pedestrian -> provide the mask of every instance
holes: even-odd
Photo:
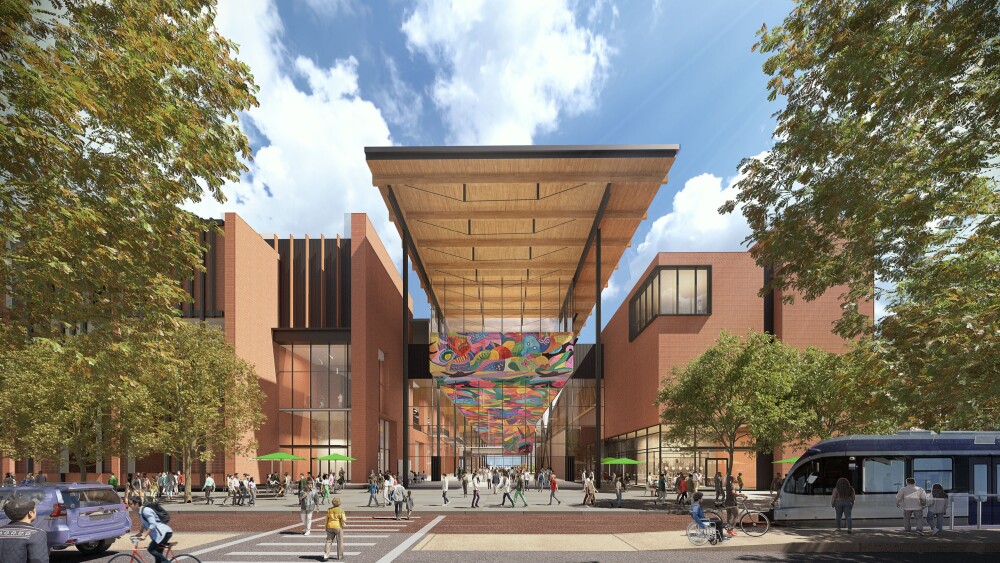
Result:
[[[340,560],[344,558],[343,545],[343,532],[346,522],[346,515],[341,507],[341,502],[339,497],[333,497],[331,501],[331,507],[326,511],[325,522],[326,536],[327,534],[323,558],[324,561],[328,560],[333,543],[336,542],[337,548],[337,554],[336,559]]]
[[[738,515],[737,495],[734,489],[736,485],[735,478],[730,474],[726,480],[725,498],[723,504],[727,514],[727,527],[729,535],[736,536],[735,526]]]
[[[667,484],[666,477],[666,473],[661,470],[657,484],[657,500],[653,503],[656,504],[660,502],[666,503],[666,488]]]
[[[37,517],[34,501],[23,498],[14,498],[3,504],[3,512],[9,520],[8,524],[0,528],[0,561],[7,563],[49,563],[49,553],[46,532],[33,525]]]
[[[688,495],[687,485],[688,481],[685,477],[683,473],[681,473],[678,479],[678,489],[677,502],[683,505],[687,503]]]
[[[215,482],[211,475],[211,473],[207,473],[205,482],[203,487],[203,491],[205,494],[206,505],[210,504],[214,504],[214,500],[212,496],[215,489]]]
[[[710,519],[706,515],[701,505],[704,494],[700,492],[695,492],[692,497],[692,504],[690,510],[691,517],[696,522],[699,527],[704,528],[706,525],[705,521]],[[728,540],[730,538],[723,535],[723,521],[712,519],[711,521],[715,528],[717,539],[720,542]]]
[[[527,507],[528,505],[524,496],[524,491],[527,485],[525,481],[524,473],[518,473],[516,476],[515,486],[515,490],[514,495],[512,499],[512,504],[515,504],[517,499],[520,498],[523,504],[523,507]]]
[[[407,490],[406,495],[405,510],[406,508],[406,520],[410,520],[412,512],[414,511],[414,502],[412,496],[412,490]]]
[[[841,476],[836,483],[834,490],[832,494],[831,503],[835,510],[836,518],[837,531],[841,531],[841,516],[846,514],[846,522],[848,535],[852,533],[852,510],[855,499],[855,491],[847,478]]]
[[[723,480],[721,472],[718,470],[713,480],[714,481],[715,497],[715,505],[718,506],[722,504],[723,498]]]
[[[119,486],[119,481],[115,474],[115,473],[112,472],[108,480],[108,485],[111,486],[117,490],[118,484]]]
[[[391,496],[394,506],[395,519],[399,521],[401,516],[407,496],[407,492],[401,483],[397,481],[393,487],[391,492]]]
[[[499,471],[493,471],[492,480],[491,479],[492,487],[492,494],[497,494],[500,482],[500,478]]]
[[[472,502],[470,508],[479,508],[481,483],[480,478],[480,474],[477,472],[475,476],[472,479],[472,485],[473,495]]]
[[[911,532],[911,519],[916,519],[918,534],[923,535],[923,509],[926,504],[926,494],[925,490],[915,485],[915,478],[907,478],[904,487],[900,489],[896,496],[896,505],[898,509],[902,505],[904,513],[904,528],[906,532]]]
[[[299,494],[300,517],[303,523],[305,536],[311,535],[311,527],[314,513],[316,509],[317,499],[316,491],[310,488],[304,488]]]
[[[470,476],[468,472],[463,471],[462,475],[462,479],[463,497],[468,497],[468,493],[470,481]]]
[[[689,474],[686,482],[686,486],[687,498],[692,498],[696,492],[696,483],[694,473]]]
[[[378,489],[376,481],[374,478],[369,478],[368,485],[369,498],[367,507],[371,507],[373,500],[377,507],[381,507],[382,503],[378,500],[377,496]]]
[[[623,485],[620,477],[615,479],[616,504],[616,508],[621,508]]]
[[[742,472],[739,472],[737,478],[738,487],[738,491],[741,495],[743,493],[744,483]]]
[[[514,501],[511,495],[511,485],[509,477],[506,474],[501,481],[500,486],[503,490],[503,495],[502,499],[501,506],[505,506],[506,499],[511,499],[511,506],[512,508],[516,506]]]
[[[551,505],[554,499],[560,506],[562,501],[557,498],[556,494],[558,491],[558,485],[556,473],[552,472],[549,476],[548,480],[549,482],[550,498],[549,505]]]
[[[35,479],[35,483],[39,485],[47,484],[48,480],[44,471],[40,470],[37,474]]]
[[[251,475],[247,480],[247,486],[249,494],[249,505],[255,505],[255,501],[257,494],[257,486],[254,479]]]
[[[770,492],[773,493],[779,490],[781,486],[782,482],[781,478],[780,473],[776,473],[775,477],[772,481],[770,487]]]
[[[442,475],[442,483],[441,487],[444,506],[448,506],[449,502],[448,496],[449,484],[448,474],[446,473]]]
[[[931,535],[935,536],[943,530],[943,521],[947,510],[948,496],[940,483],[935,483],[932,487],[931,497],[927,503],[928,511],[927,518],[929,527],[931,528]]]

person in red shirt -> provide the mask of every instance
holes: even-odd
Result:
[[[558,490],[558,485],[556,475],[555,473],[552,473],[549,480],[550,482],[549,489],[550,487],[550,500],[549,505],[552,505],[552,500],[556,500],[557,503],[561,505],[561,501],[556,497],[556,493]]]

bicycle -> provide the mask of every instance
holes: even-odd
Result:
[[[121,563],[146,563],[146,560],[139,549],[139,543],[141,540],[135,535],[128,537],[134,546],[131,554],[120,553],[111,558],[108,563],[114,562]],[[170,562],[185,563],[202,563],[197,557],[189,554],[180,554],[174,555],[172,549],[178,542],[168,542],[165,547],[164,551],[164,555]]]
[[[687,527],[686,532],[687,539],[695,546],[701,546],[708,542],[712,545],[716,545],[719,541],[716,531],[716,528],[712,520],[702,520],[703,525],[699,526],[697,522],[691,521]]]
[[[758,537],[762,536],[768,532],[770,527],[770,521],[764,512],[751,508],[746,507],[746,497],[737,497],[737,504],[739,511],[736,519],[741,530],[745,534],[752,537]],[[729,524],[725,514],[716,509],[706,510],[706,514],[714,514],[727,523],[726,530],[733,530],[735,526]]]

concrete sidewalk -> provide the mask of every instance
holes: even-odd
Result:
[[[985,530],[965,529],[953,531],[946,530],[937,536],[925,536],[889,529],[856,529],[852,535],[827,530],[773,529],[763,536],[754,538],[741,534],[721,544],[696,547],[690,543],[683,532],[674,531],[662,532],[575,535],[563,534],[472,535],[466,534],[430,534],[413,547],[413,551],[444,552],[461,551],[520,552],[635,552],[639,551],[716,550],[743,552],[844,553],[935,552],[1000,553],[1000,529]]]

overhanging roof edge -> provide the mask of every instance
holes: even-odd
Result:
[[[366,160],[446,160],[469,159],[580,158],[674,158],[680,149],[680,144],[636,144],[634,145],[542,145],[514,146],[435,146],[403,147],[397,146],[375,147],[365,147]]]

